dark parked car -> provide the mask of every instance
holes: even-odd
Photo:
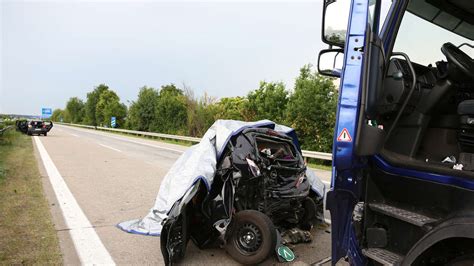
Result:
[[[250,128],[231,138],[217,164],[217,171],[208,194],[205,182],[199,181],[178,201],[172,206],[161,232],[161,250],[166,264],[176,262],[184,256],[189,238],[200,248],[212,247],[218,245],[224,247],[229,255],[241,264],[259,264],[279,248],[280,232],[297,227],[307,231],[322,215],[322,198],[312,191],[307,175],[307,170],[300,151],[290,137],[267,128]]]
[[[29,121],[27,125],[27,132],[26,130],[27,135],[42,135],[47,136],[47,134],[51,129],[53,127],[53,123],[51,121],[47,121],[33,120],[34,121]]]
[[[25,120],[16,120],[16,124],[17,130],[19,130],[21,132],[26,134],[28,130],[28,125],[29,121]]]

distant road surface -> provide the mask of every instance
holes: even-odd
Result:
[[[57,125],[46,136],[37,138],[41,143],[78,205],[89,221],[103,245],[105,253],[111,257],[116,264],[163,264],[160,248],[160,238],[125,233],[115,227],[116,223],[145,216],[153,205],[162,179],[172,165],[187,147],[150,140],[67,126]],[[76,252],[78,245],[69,233],[78,228],[69,228],[63,217],[60,206],[68,206],[67,202],[58,202],[50,181],[43,163],[39,163],[44,179],[45,191],[51,206],[54,221],[59,237],[65,264],[77,264],[84,260],[84,253]],[[313,244],[300,244],[294,247],[297,262],[308,264],[315,262],[330,255],[330,227],[323,230],[315,230]],[[190,241],[183,263],[188,264],[211,265],[236,264],[221,248],[200,250]],[[326,171],[315,171],[327,184],[330,179],[330,173]],[[272,264],[277,262],[273,256],[267,260],[266,264]],[[38,161],[43,156],[38,152]]]

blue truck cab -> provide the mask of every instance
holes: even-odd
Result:
[[[322,40],[330,46],[319,54],[318,69],[321,74],[341,78],[333,147],[333,173],[331,187],[326,199],[326,208],[331,212],[332,232],[332,264],[344,259],[354,265],[474,265],[474,63],[473,58],[474,20],[474,0],[323,0]]]

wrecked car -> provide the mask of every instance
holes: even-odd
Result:
[[[31,136],[32,135],[42,135],[47,136],[47,134],[51,129],[53,127],[53,123],[51,121],[47,121],[36,120],[28,122],[26,134]]]
[[[191,238],[198,247],[203,248],[214,245],[217,240],[235,260],[244,264],[253,264],[262,262],[277,248],[278,233],[296,227],[309,230],[317,218],[317,212],[321,218],[322,208],[322,198],[312,191],[306,175],[306,167],[300,152],[289,137],[270,129],[257,129],[252,128],[244,130],[241,134],[229,141],[222,157],[217,166],[217,172],[209,193],[206,192],[205,184],[199,181],[190,192],[173,206],[165,222],[161,235],[161,249],[166,262],[175,262],[185,254],[187,241]]]
[[[163,180],[154,206],[150,213],[142,219],[119,223],[118,227],[130,233],[161,236],[161,250],[166,264],[176,263],[185,256],[187,245],[190,239],[201,249],[219,246],[224,248],[233,259],[242,264],[256,264],[263,261],[273,253],[280,260],[291,261],[295,256],[281,256],[281,250],[292,253],[285,245],[286,241],[281,237],[300,231],[303,238],[312,237],[308,231],[316,223],[323,220],[323,198],[325,194],[325,186],[305,165],[296,135],[293,129],[266,120],[255,122],[245,122],[229,120],[218,120],[206,133],[200,143],[190,148],[177,160]]]

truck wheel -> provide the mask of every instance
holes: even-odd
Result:
[[[243,210],[234,215],[230,229],[229,236],[225,248],[227,252],[233,259],[242,264],[258,264],[265,260],[275,249],[277,240],[277,232],[272,222],[269,217],[262,213],[254,210]]]

